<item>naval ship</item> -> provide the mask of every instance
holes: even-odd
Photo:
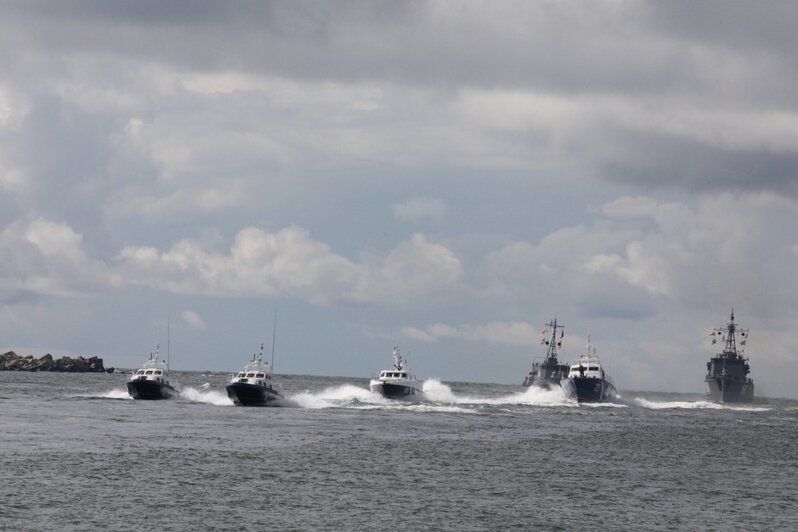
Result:
[[[562,346],[564,339],[564,326],[558,324],[556,317],[552,322],[548,323],[542,331],[540,337],[541,344],[547,346],[546,356],[542,362],[537,361],[533,362],[532,369],[525,378],[522,384],[523,387],[535,386],[547,389],[552,389],[560,386],[560,380],[566,378],[568,371],[568,364],[561,364],[558,359],[558,351]],[[559,337],[558,330],[560,331]]]
[[[725,328],[712,329],[706,337],[711,337],[713,345],[720,341],[724,346],[722,352],[713,356],[707,364],[707,373],[704,381],[708,400],[720,402],[743,403],[749,403],[753,401],[754,387],[753,379],[746,377],[750,372],[748,358],[744,356],[744,351],[748,338],[749,330],[738,328],[734,320],[734,312],[732,308],[730,319]],[[740,349],[738,350],[737,333],[740,337]]]

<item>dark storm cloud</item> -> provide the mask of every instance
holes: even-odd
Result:
[[[658,186],[696,191],[745,190],[767,189],[794,196],[798,195],[798,152],[780,153],[764,150],[723,148],[673,136],[638,133],[634,135],[622,136],[626,156],[596,162],[599,169],[606,178],[614,181],[643,186]]]
[[[720,116],[730,113],[784,115],[786,120],[798,113],[796,53],[798,38],[790,23],[798,18],[798,5],[782,2],[616,2],[594,3],[572,2],[300,2],[83,2],[21,2],[3,5],[0,21],[1,62],[10,78],[36,83],[95,60],[102,63],[90,72],[90,83],[113,84],[115,79],[133,79],[140,65],[156,65],[181,73],[243,72],[314,82],[330,80],[344,83],[354,81],[430,88],[453,93],[470,88],[543,94],[566,98],[602,97],[633,102],[632,106],[655,110],[665,102],[683,111],[684,126],[671,131],[630,129],[619,123],[624,116],[605,116],[604,122],[576,128],[565,136],[584,149],[566,153],[605,178],[650,186],[675,186],[707,191],[722,186],[795,192],[798,151],[755,138],[733,145],[709,142],[683,131],[706,123],[705,112]],[[707,134],[724,136],[722,119]]]
[[[765,14],[769,11],[760,4],[719,11],[714,19],[706,9],[690,3],[663,6],[640,3],[607,3],[603,4],[506,2],[485,4],[445,2],[86,2],[22,2],[4,10],[5,39],[52,53],[75,51],[117,54],[170,63],[179,68],[238,69],[314,79],[374,79],[459,85],[534,87],[549,90],[655,92],[705,85],[703,65],[697,63],[692,45],[717,46],[717,51],[748,55],[735,38],[737,33],[746,32],[746,42],[757,43],[756,54],[777,57],[794,50],[795,38],[780,30],[783,40],[772,37],[786,24]],[[779,80],[757,80],[766,86]],[[693,10],[707,13],[693,18]],[[690,21],[686,31],[679,22]],[[746,26],[749,19],[759,23]]]

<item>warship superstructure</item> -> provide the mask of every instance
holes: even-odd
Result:
[[[524,387],[535,386],[547,389],[551,389],[560,386],[560,380],[566,378],[569,370],[568,364],[562,364],[558,359],[558,353],[564,341],[564,326],[559,325],[556,318],[546,325],[541,332],[540,338],[541,344],[547,346],[546,355],[542,362],[538,361],[533,362],[532,369],[525,378],[522,384]]]
[[[707,373],[705,379],[705,384],[707,399],[712,401],[736,403],[749,403],[753,401],[754,389],[754,384],[752,379],[748,377],[750,370],[748,359],[744,354],[748,338],[749,330],[736,327],[733,308],[729,320],[724,328],[713,329],[707,336],[712,339],[712,346],[719,342],[724,346],[722,351],[713,356],[707,364]],[[739,349],[737,339],[740,334]]]

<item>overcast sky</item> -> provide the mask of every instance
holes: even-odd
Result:
[[[792,369],[798,366],[798,70],[798,4],[790,2],[251,2],[35,2],[28,0],[0,6],[0,348],[33,354],[101,355],[107,366],[136,367],[170,332],[173,369],[236,371],[262,342],[269,345],[276,311],[278,372],[366,377],[387,363],[394,344],[405,350],[417,375],[445,380],[520,383],[535,357],[544,354],[537,333],[555,315],[566,327],[565,359],[578,357],[588,333],[621,390],[702,391],[706,362],[713,351],[703,336],[726,322],[730,309],[751,333],[748,349],[758,395],[797,397]]]

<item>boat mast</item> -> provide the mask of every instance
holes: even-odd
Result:
[[[170,329],[171,331],[170,324],[170,311],[168,312],[167,325],[167,370],[170,366]]]
[[[277,312],[275,308],[274,320],[273,325],[273,340],[272,345],[271,362],[270,369],[273,377],[274,371],[274,358],[275,350],[276,334],[276,330]]]
[[[556,359],[558,355],[558,348],[562,348],[562,338],[564,335],[564,326],[558,324],[556,316],[553,321],[545,325],[552,329],[552,336],[544,342],[548,345],[547,358],[552,358]],[[557,338],[557,331],[559,327],[561,333],[561,337]]]

